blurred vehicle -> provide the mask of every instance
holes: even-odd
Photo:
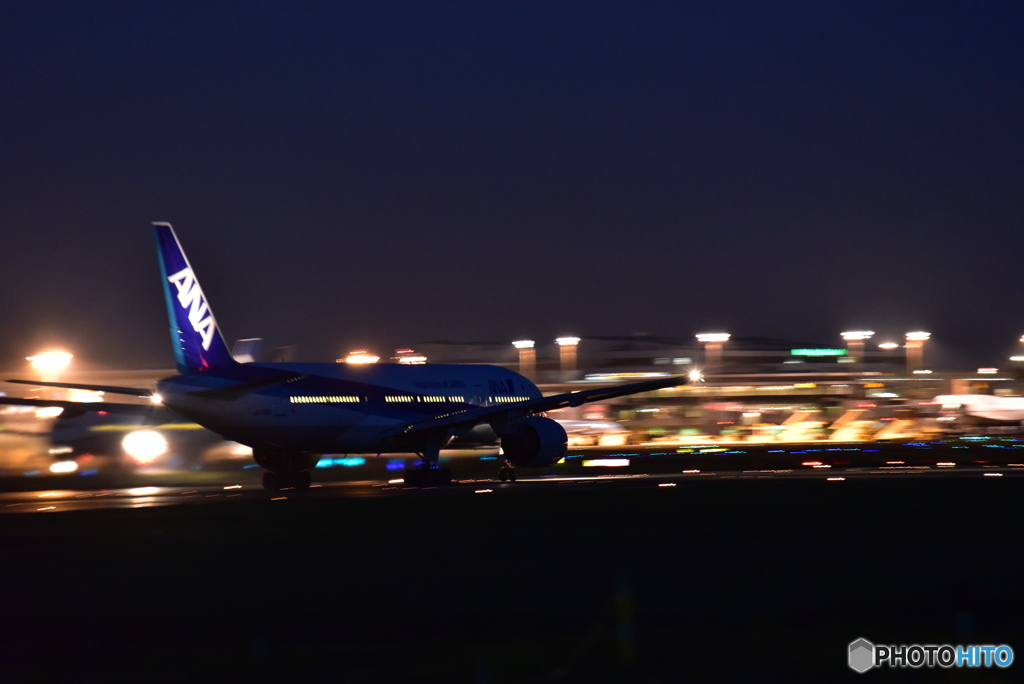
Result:
[[[933,403],[939,407],[940,418],[955,418],[962,415],[999,423],[1019,422],[1024,420],[1024,397],[1008,397],[978,394],[967,395],[941,395],[934,398]]]
[[[556,420],[566,431],[569,446],[621,446],[627,443],[629,431],[619,424],[613,421],[591,420]]]
[[[241,462],[248,463],[252,454],[251,449],[237,443],[225,441],[222,437],[194,423],[180,422],[146,425],[142,416],[97,412],[73,413],[56,416],[47,435],[51,445],[49,450],[56,463],[73,462],[82,469],[154,469],[165,470],[196,469]],[[79,468],[68,465],[59,467],[52,472],[73,472]]]

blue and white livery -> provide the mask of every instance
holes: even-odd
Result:
[[[457,440],[500,439],[510,476],[512,466],[547,467],[566,454],[566,432],[558,423],[539,414],[557,408],[683,384],[684,378],[676,377],[545,397],[533,383],[513,371],[489,365],[288,363],[239,363],[232,358],[207,299],[169,223],[153,223],[174,352],[179,375],[159,380],[156,393],[144,389],[61,383],[16,382],[152,397],[163,409],[193,421],[229,439],[251,446],[257,463],[265,469],[264,487],[309,486],[309,471],[323,453],[416,453],[423,459],[422,467],[405,471],[409,485],[444,484],[452,480],[449,470],[437,467],[439,450]],[[154,410],[140,405],[0,398],[0,403],[59,406],[75,411],[102,410],[136,413]]]

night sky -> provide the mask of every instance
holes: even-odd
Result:
[[[0,320],[0,366],[13,369],[44,346],[63,346],[84,362],[131,368],[171,367],[173,361],[149,222],[169,220],[178,232],[227,339],[263,336],[269,345],[297,344],[300,360],[329,360],[360,346],[388,357],[393,348],[439,339],[548,342],[558,335],[690,335],[713,330],[838,345],[843,329],[875,329],[878,342],[917,329],[932,331],[935,366],[1005,365],[1024,329],[1024,3],[856,2],[651,2],[192,3],[0,2]]]

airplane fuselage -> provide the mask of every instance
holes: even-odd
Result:
[[[157,390],[165,406],[230,439],[260,449],[325,453],[369,453],[390,450],[417,450],[417,443],[406,443],[399,437],[383,436],[401,426],[482,406],[494,406],[542,397],[536,386],[521,375],[500,367],[484,365],[446,365],[253,363],[169,377],[158,382]]]

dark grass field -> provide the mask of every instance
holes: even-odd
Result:
[[[919,479],[911,477],[870,481],[697,481],[666,489],[621,482],[474,494],[471,487],[378,498],[313,498],[0,517],[0,585],[3,591],[0,672],[11,682],[177,682],[190,681],[313,682],[661,682],[832,681],[845,679],[993,682],[1017,680],[1022,661],[1005,670],[877,670],[858,676],[846,666],[846,644],[860,636],[877,643],[1004,644],[1024,650],[1024,555],[1019,538],[1024,516],[1024,478]]]

